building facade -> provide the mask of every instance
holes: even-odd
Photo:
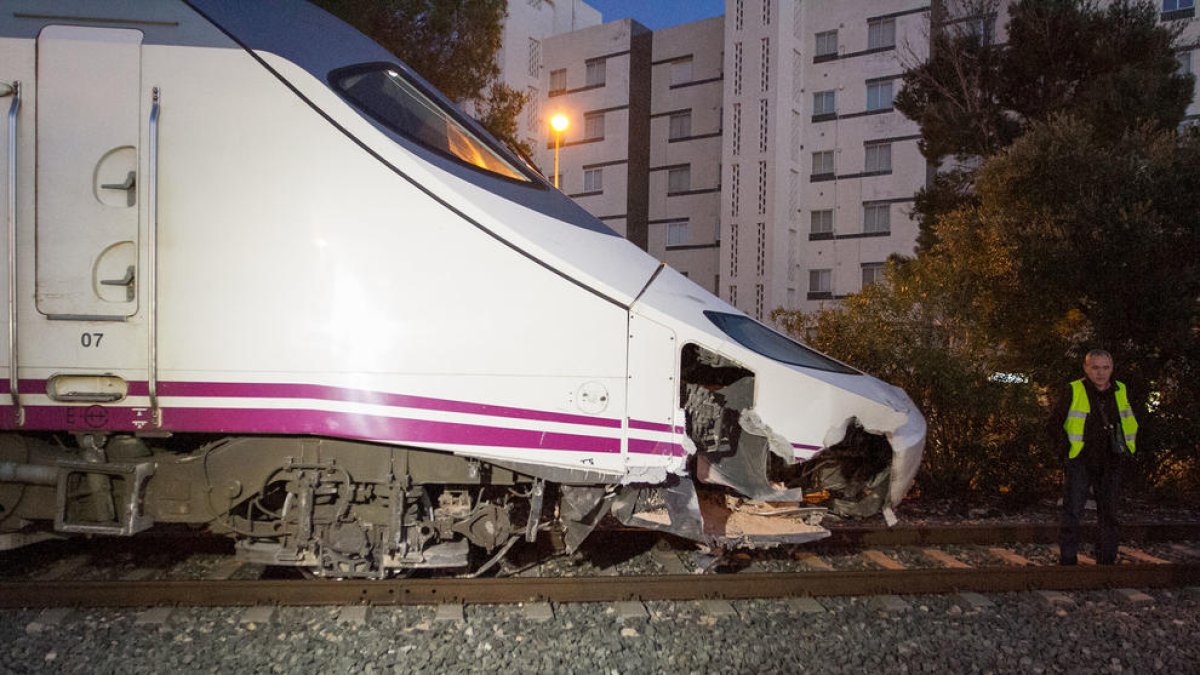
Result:
[[[526,92],[529,96],[520,132],[532,145],[544,137],[544,120],[540,108],[546,98],[543,44],[550,37],[598,25],[602,22],[601,13],[582,0],[510,0],[507,9],[508,15],[504,23],[501,49],[497,57],[497,63],[500,68],[500,80],[516,90]]]
[[[906,69],[928,58],[932,13],[938,14],[938,30],[978,32],[990,40],[1004,41],[1007,0],[873,0],[726,0],[726,16],[651,32],[628,18],[549,38],[543,43],[544,75],[536,86],[548,92],[537,107],[541,118],[537,162],[550,176],[555,142],[546,122],[557,111],[572,120],[560,149],[562,189],[620,233],[755,318],[767,321],[775,308],[812,311],[881,279],[887,257],[914,252],[919,227],[912,214],[915,195],[933,174],[918,148],[919,127],[892,108]],[[1200,22],[1195,17],[1194,0],[1162,0],[1162,19],[1180,26],[1179,67],[1194,72],[1193,56],[1200,48]],[[1188,120],[1200,121],[1200,105],[1193,100]]]

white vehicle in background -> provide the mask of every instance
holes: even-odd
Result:
[[[157,523],[199,523],[237,538],[239,555],[270,564],[301,566],[331,576],[380,576],[420,567],[460,568],[555,526],[575,549],[603,516],[725,547],[810,541],[828,534],[818,523],[827,508],[844,515],[869,515],[896,505],[912,483],[924,442],[924,420],[904,392],[802,346],[747,317],[609,230],[560,193],[386,51],[335,18],[303,2],[4,0],[0,7],[0,110],[8,111],[0,145],[5,222],[7,324],[0,356],[0,542],[13,546],[48,532],[132,535]]]

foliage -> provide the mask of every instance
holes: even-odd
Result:
[[[498,81],[500,70],[495,58],[501,47],[507,7],[506,0],[314,0],[318,5],[354,26],[394,54],[426,79],[452,100],[460,104],[472,103],[481,123],[500,140],[519,153],[529,154],[529,145],[517,137],[518,120],[528,97]]]
[[[528,162],[533,155],[533,147],[529,142],[519,136],[519,121],[522,108],[530,103],[530,94],[520,91],[500,82],[494,82],[488,89],[485,96],[477,106],[477,119],[495,136]]]
[[[885,283],[870,286],[838,306],[811,315],[778,313],[777,318],[794,334],[807,335],[815,346],[907,389],[929,419],[929,442],[922,488],[1033,491],[1049,486],[1062,449],[1061,420],[1051,420],[1049,412],[1070,381],[1081,376],[1081,360],[1088,349],[1099,346],[1113,352],[1119,378],[1129,386],[1142,429],[1139,433],[1138,474],[1141,486],[1184,485],[1200,488],[1200,427],[1193,412],[1200,388],[1200,196],[1193,187],[1200,179],[1200,137],[1155,129],[1152,123],[1114,140],[1081,119],[1062,115],[1033,125],[1010,147],[983,163],[976,175],[976,202],[943,215],[936,223],[936,242],[910,262],[889,264]],[[994,382],[996,373],[1018,373],[1027,383]]]
[[[921,125],[921,150],[927,159],[939,166],[949,158],[966,164],[955,179],[932,183],[919,197],[916,209],[921,221],[920,251],[932,244],[935,219],[971,200],[970,188],[974,166],[1011,144],[1033,125],[1057,115],[1070,115],[1088,124],[1101,139],[1115,140],[1147,125],[1160,130],[1177,128],[1192,97],[1193,76],[1179,72],[1174,43],[1180,29],[1159,24],[1157,7],[1151,1],[1115,0],[1102,7],[1090,0],[1020,0],[1010,6],[1006,42],[997,44],[986,33],[965,29],[977,23],[945,20],[935,26],[929,59],[908,69],[894,107]],[[951,0],[950,15],[995,15],[999,0]]]

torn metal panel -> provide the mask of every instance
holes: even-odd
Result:
[[[769,481],[767,474],[770,443],[766,437],[746,432],[739,434],[736,448],[730,451],[701,453],[697,458],[697,478],[701,482],[728,487],[747,497],[766,501],[789,502],[803,501],[805,492],[802,488],[786,489]]]
[[[739,425],[745,431],[751,434],[765,438],[770,452],[779,457],[789,464],[794,464],[797,460],[793,446],[787,439],[770,428],[759,416],[755,410],[749,409],[743,411],[739,419]]]
[[[617,495],[612,504],[612,514],[625,525],[672,533],[694,540],[702,540],[703,527],[696,490],[692,480],[686,477],[671,476],[664,485],[624,486]]]
[[[600,486],[577,486],[563,485],[560,490],[560,512],[563,525],[565,529],[564,542],[567,552],[572,553],[577,550],[582,543],[609,511],[610,505],[616,494]]]

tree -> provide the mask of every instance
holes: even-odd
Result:
[[[516,136],[517,121],[528,96],[497,81],[500,71],[495,58],[501,47],[504,21],[507,15],[507,0],[314,0],[318,5],[354,26],[394,54],[458,104],[472,104],[480,122],[499,139],[516,151],[528,154],[528,145]]]
[[[1046,420],[1054,398],[1065,395],[1065,382],[1079,377],[1085,351],[1100,345],[1114,353],[1120,379],[1129,385],[1140,421],[1138,465],[1148,485],[1175,483],[1200,488],[1200,424],[1193,412],[1200,388],[1200,195],[1192,188],[1200,179],[1200,135],[1157,129],[1151,122],[1114,140],[1082,119],[1060,114],[1032,125],[1008,148],[982,163],[976,174],[974,202],[944,214],[935,222],[935,242],[910,262],[889,265],[886,283],[871,286],[836,307],[810,315],[781,313],[776,316],[794,333],[808,336],[815,346],[905,387],[930,419],[926,484],[955,488],[1046,488],[1061,447],[1061,420]]]
[[[530,94],[520,91],[500,82],[494,82],[488,89],[486,95],[481,102],[477,104],[477,118],[492,134],[527,161],[531,161],[534,149],[528,141],[520,137],[518,121],[523,108],[530,103]]]
[[[1034,124],[1065,113],[1085,122],[1103,138],[1114,139],[1148,124],[1154,129],[1172,129],[1180,125],[1192,95],[1193,76],[1179,72],[1174,43],[1180,30],[1159,24],[1157,7],[1149,1],[1116,0],[1102,8],[1092,0],[1021,0],[1011,4],[1006,43],[995,43],[973,18],[994,16],[998,0],[940,0],[934,20],[930,59],[908,69],[894,107],[921,125],[921,151],[931,163],[941,166],[951,157],[961,165],[939,177],[918,195],[916,211],[921,221],[920,250],[934,244],[933,230],[937,217],[973,200],[974,166],[1014,142]]]

